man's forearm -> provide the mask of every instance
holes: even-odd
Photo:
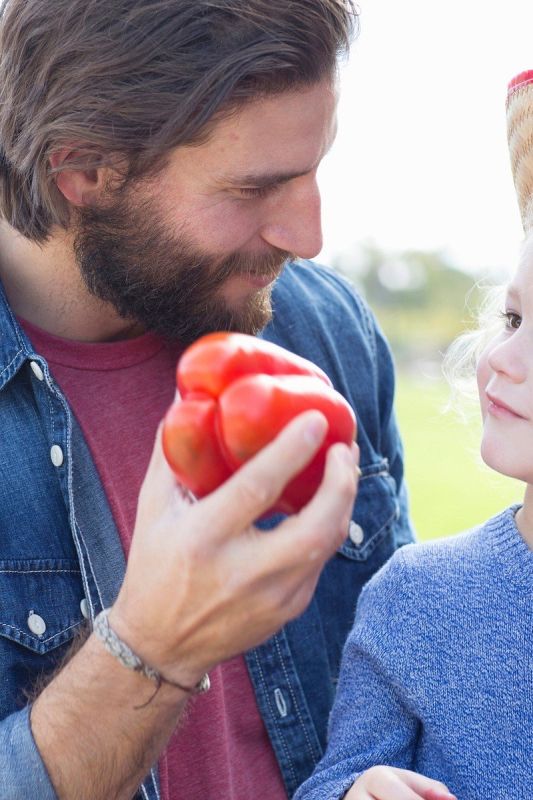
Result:
[[[91,636],[82,649],[54,679],[35,702],[31,716],[32,731],[41,755],[60,800],[131,800],[142,780],[158,757],[176,726],[188,697],[175,688],[163,685],[150,703],[155,687],[148,679],[125,668],[107,652],[95,637]]]

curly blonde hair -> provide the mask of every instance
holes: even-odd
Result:
[[[442,371],[451,389],[452,395],[449,405],[459,411],[460,415],[464,417],[464,411],[457,402],[460,397],[470,400],[477,399],[476,371],[478,362],[481,354],[489,342],[502,328],[502,313],[506,288],[504,284],[485,286],[484,296],[478,308],[474,313],[474,324],[472,328],[459,335],[446,350],[442,365]]]

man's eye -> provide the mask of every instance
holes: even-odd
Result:
[[[273,184],[262,187],[240,187],[239,192],[242,196],[247,197],[262,198],[267,196],[275,191],[279,188],[279,184]]]
[[[519,328],[522,320],[520,315],[513,311],[507,310],[501,313],[501,318],[503,319],[506,328],[511,330],[515,330]]]

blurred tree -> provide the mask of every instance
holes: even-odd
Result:
[[[445,255],[439,252],[407,251],[396,253],[386,252],[373,243],[363,244],[352,256],[339,256],[334,263],[335,267],[356,284],[374,311],[388,337],[399,366],[407,367],[418,361],[441,363],[441,355],[452,339],[472,323],[473,315],[479,303],[481,293],[476,276],[469,275],[453,266]]]

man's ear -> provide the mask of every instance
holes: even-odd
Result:
[[[73,148],[66,147],[50,155],[49,163],[52,169],[56,170],[60,167],[60,171],[55,174],[55,181],[58,188],[68,202],[75,206],[92,205],[99,195],[104,191],[108,174],[109,168],[99,167],[83,170],[68,167],[70,161],[74,162],[79,156],[79,151]]]

